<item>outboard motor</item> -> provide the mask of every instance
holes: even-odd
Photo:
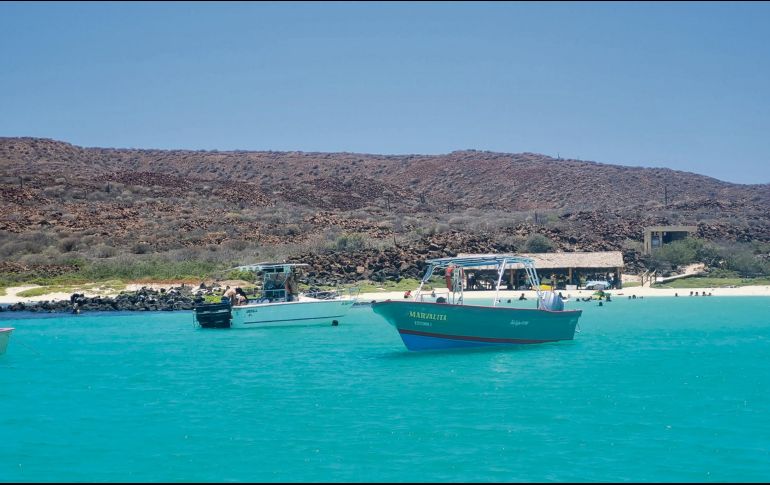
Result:
[[[561,297],[557,294],[551,291],[548,291],[543,293],[542,299],[538,303],[538,309],[542,310],[553,311],[564,311],[564,303]]]
[[[229,302],[223,302],[221,303],[212,303],[195,305],[194,309],[196,321],[201,328],[230,328],[231,324],[231,306]]]

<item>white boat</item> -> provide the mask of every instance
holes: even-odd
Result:
[[[195,307],[196,324],[204,328],[243,328],[321,325],[337,325],[340,319],[348,313],[357,299],[352,293],[344,296],[334,292],[319,292],[300,294],[293,297],[286,291],[285,281],[292,275],[297,273],[299,268],[308,265],[289,263],[260,263],[255,265],[241,266],[234,269],[261,272],[263,282],[261,295],[253,301],[240,305],[229,302],[202,304]]]
[[[0,328],[0,355],[4,354],[6,350],[11,334],[14,328]]]

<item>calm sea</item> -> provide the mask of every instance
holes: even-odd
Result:
[[[406,350],[395,330],[365,308],[357,308],[337,326],[235,330],[195,329],[191,313],[92,314],[45,317],[0,313],[0,326],[16,326],[6,354],[0,357],[0,481],[583,481],[764,481],[770,478],[770,299],[755,297],[691,297],[626,300],[619,298],[599,308],[596,302],[569,302],[567,307],[584,309],[575,341],[493,350],[412,353]]]

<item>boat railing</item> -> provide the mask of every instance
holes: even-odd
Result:
[[[303,296],[310,298],[325,300],[341,299],[348,299],[357,300],[360,295],[360,287],[340,288],[333,288],[335,289],[325,290],[317,288],[312,288],[302,293]]]
[[[286,290],[283,288],[272,288],[270,289],[263,289],[258,299],[260,302],[265,300],[273,302],[286,301]]]
[[[434,302],[440,298],[444,298],[443,302],[451,301],[451,292],[447,290],[442,291],[434,291],[427,295],[422,292],[419,296],[421,302]]]
[[[351,288],[347,288],[347,298],[350,299],[355,300],[357,301],[359,297],[361,292],[361,288],[359,287],[349,287]]]

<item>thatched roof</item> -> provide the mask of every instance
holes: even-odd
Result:
[[[534,260],[536,269],[575,268],[591,269],[598,268],[614,269],[624,266],[622,252],[618,251],[606,251],[604,252],[574,252],[552,253],[517,253],[517,255],[528,257]],[[461,257],[478,256],[483,256],[479,254],[462,253],[457,255]],[[494,268],[490,265],[489,269]]]

